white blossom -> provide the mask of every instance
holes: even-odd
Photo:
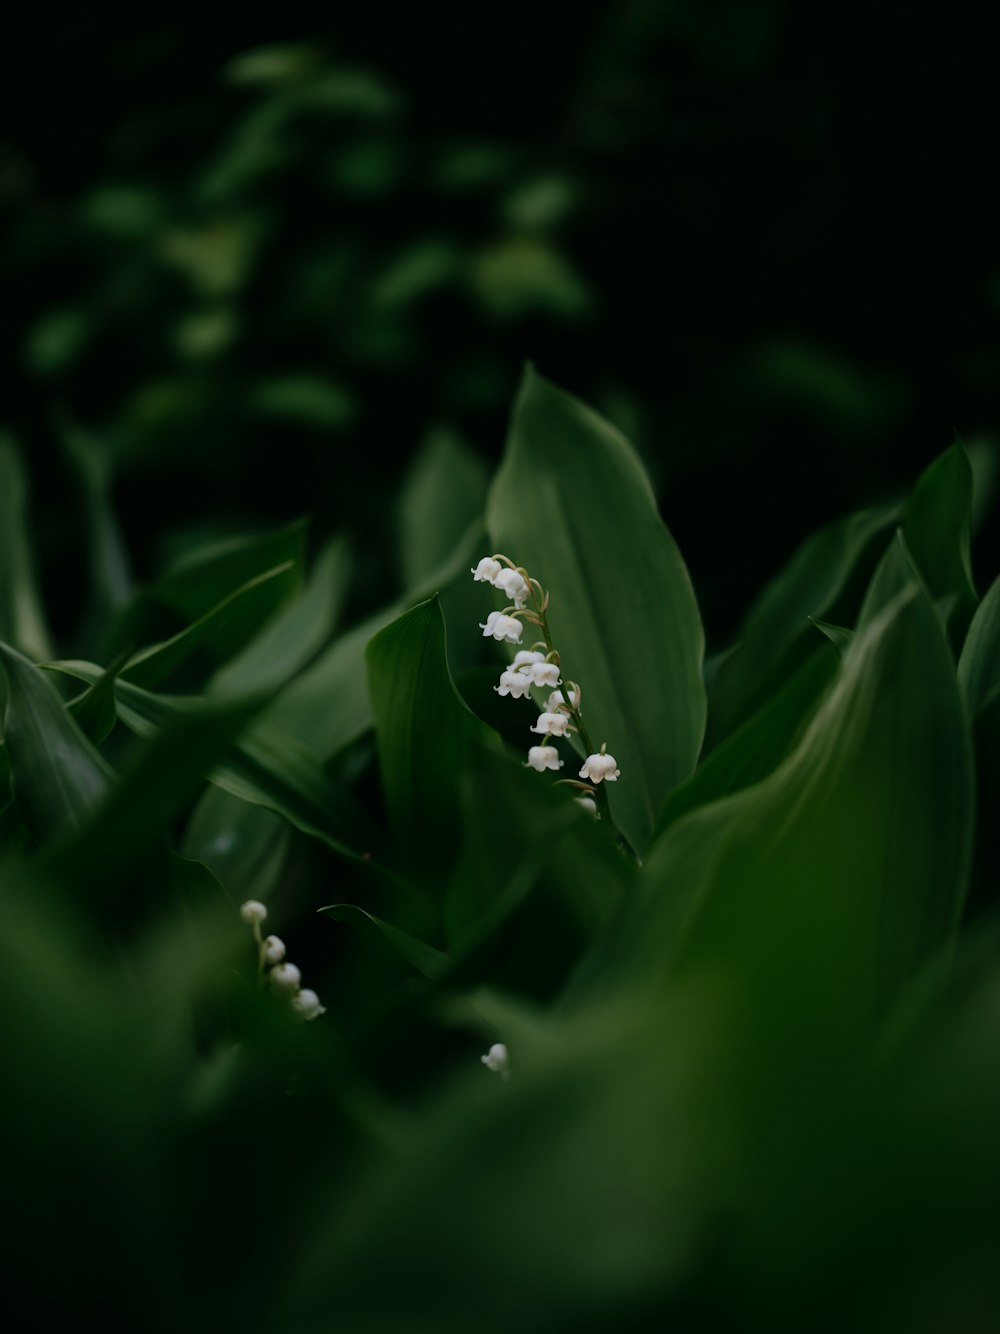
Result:
[[[484,557],[479,562],[476,568],[471,571],[476,582],[485,581],[495,585],[503,567],[499,562],[491,557]]]
[[[509,1058],[506,1046],[501,1043],[495,1043],[490,1048],[487,1054],[481,1057],[481,1062],[490,1070],[501,1075],[505,1080],[509,1075]]]
[[[494,687],[495,691],[502,696],[509,694],[515,699],[530,695],[531,681],[525,672],[506,670],[500,675],[500,684]]]
[[[545,710],[549,712],[554,712],[567,703],[567,698],[563,691],[559,690],[554,690],[549,695],[546,701]],[[568,704],[575,710],[578,703],[578,692],[574,690],[568,690]]]
[[[559,683],[559,666],[554,663],[544,661],[533,663],[526,669],[531,678],[532,684],[537,687],[554,686]]]
[[[580,807],[593,817],[597,817],[597,805],[593,798],[586,796],[581,796],[574,799],[576,803]]]
[[[282,940],[276,936],[270,935],[263,940],[263,960],[265,964],[272,965],[280,963],[284,958],[286,949]]]
[[[529,730],[540,735],[565,736],[570,720],[568,716],[561,713],[543,712]]]
[[[540,652],[531,650],[519,650],[515,656],[512,665],[513,670],[518,671],[518,670],[525,671],[531,664],[544,662],[545,658],[544,654]]]
[[[239,911],[243,921],[249,925],[262,923],[267,918],[267,907],[262,903],[255,900],[248,900],[242,904]]]
[[[555,747],[543,745],[529,748],[527,764],[538,772],[542,772],[548,769],[557,770],[563,766],[563,762],[559,758],[559,754]]]
[[[604,753],[589,755],[581,768],[579,776],[595,784],[599,784],[603,780],[616,781],[621,773],[614,756]]]
[[[327,1011],[321,1004],[316,992],[308,988],[304,988],[291,998],[291,1006],[302,1020],[313,1020]]]
[[[268,981],[274,990],[285,994],[298,992],[301,981],[301,973],[298,967],[290,963],[281,963],[268,972]]]
[[[508,568],[501,571],[493,581],[496,587],[502,590],[515,604],[517,609],[523,608],[530,595],[531,591],[523,576],[516,570]]]
[[[483,637],[492,637],[499,641],[504,640],[515,644],[520,643],[523,627],[517,619],[500,612],[496,611],[490,613],[485,624],[480,623],[480,627],[483,631]]]

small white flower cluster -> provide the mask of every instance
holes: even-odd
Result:
[[[580,716],[581,691],[578,683],[568,682],[563,690],[553,688],[561,685],[559,655],[552,645],[546,618],[548,595],[523,567],[517,567],[505,555],[483,557],[472,572],[475,581],[490,583],[505,593],[512,603],[503,612],[493,611],[480,626],[484,636],[520,646],[524,621],[539,627],[545,637],[530,649],[519,649],[510,667],[502,672],[496,693],[516,699],[530,697],[531,688],[551,688],[543,710],[529,730],[541,737],[558,738],[579,732],[590,746]],[[617,781],[621,770],[603,744],[598,752],[588,755],[578,776],[587,782],[573,784],[589,794],[594,790],[586,785]],[[547,741],[530,747],[526,766],[541,773],[548,769],[557,771],[564,766],[557,749]],[[590,795],[577,799],[591,814],[596,814],[596,804]]]
[[[275,995],[289,1000],[292,1010],[300,1020],[314,1020],[326,1011],[314,990],[301,987],[301,972],[297,966],[285,960],[286,947],[279,937],[272,935],[262,937],[260,928],[267,916],[267,907],[257,900],[248,900],[241,905],[240,914],[243,921],[251,926],[258,949],[258,974],[268,984]]]
[[[501,1043],[495,1043],[490,1048],[488,1052],[480,1058],[482,1063],[492,1072],[500,1074],[502,1080],[506,1080],[510,1078],[508,1049]]]

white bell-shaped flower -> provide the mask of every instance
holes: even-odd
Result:
[[[481,1057],[481,1061],[489,1070],[500,1074],[503,1079],[509,1075],[509,1056],[506,1046],[501,1043],[495,1043],[490,1048],[487,1054]]]
[[[243,921],[249,925],[260,924],[267,918],[267,907],[262,903],[255,900],[250,900],[243,903],[240,908],[240,915]]]
[[[500,612],[496,611],[490,613],[485,624],[480,623],[480,627],[483,631],[483,637],[492,637],[498,641],[505,641],[516,644],[521,641],[523,627],[517,619]]]
[[[620,775],[620,770],[613,756],[605,753],[588,755],[578,776],[598,785],[602,780],[611,781],[616,781]]]
[[[292,997],[291,1004],[292,1008],[301,1020],[312,1021],[327,1011],[321,1004],[316,992],[308,988],[304,988]]]
[[[530,695],[531,681],[526,673],[507,669],[501,675],[499,685],[493,688],[501,696],[511,695],[515,699]]]
[[[530,595],[530,588],[522,575],[515,569],[505,568],[492,580],[496,587],[505,592],[518,609],[523,608]]]
[[[286,948],[282,940],[276,936],[270,935],[263,940],[262,951],[263,960],[266,965],[274,965],[279,963],[284,959]]]
[[[533,685],[539,687],[556,686],[559,682],[559,668],[557,664],[544,661],[532,663],[527,670]]]
[[[560,690],[554,690],[549,695],[546,701],[545,708],[547,712],[553,712],[567,703],[567,696],[570,708],[576,709],[578,702],[578,694],[575,690],[570,690],[565,694]]]
[[[529,729],[539,735],[565,736],[570,720],[568,716],[562,713],[544,712],[539,715],[535,725]]]
[[[519,650],[515,656],[512,665],[513,670],[527,671],[531,664],[544,662],[545,658],[544,654],[540,652],[531,650]]]
[[[272,988],[277,992],[284,994],[293,994],[299,991],[301,980],[301,973],[298,967],[291,963],[280,963],[268,972],[268,980]]]
[[[476,582],[488,582],[492,584],[496,584],[498,576],[504,568],[500,562],[490,557],[484,557],[478,563],[477,567],[471,571]]]
[[[563,761],[559,758],[559,754],[555,747],[543,745],[529,748],[527,765],[542,773],[547,769],[557,770],[563,766]]]

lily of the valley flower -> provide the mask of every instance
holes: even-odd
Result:
[[[274,965],[280,963],[284,958],[286,951],[283,941],[278,936],[270,935],[263,940],[262,951],[263,962],[268,965]]]
[[[576,803],[580,807],[593,817],[596,817],[598,813],[596,802],[592,797],[582,796],[574,799]]]
[[[490,1048],[487,1054],[481,1057],[481,1062],[490,1070],[501,1075],[505,1080],[509,1075],[509,1056],[506,1046],[501,1043],[495,1043]]]
[[[299,991],[301,980],[301,973],[298,967],[291,963],[280,963],[269,971],[267,978],[272,988],[277,992],[287,994],[295,994]]]
[[[502,590],[514,603],[517,609],[523,608],[530,595],[530,589],[524,578],[517,570],[508,568],[501,571],[492,581],[496,587]]]
[[[526,671],[533,663],[541,663],[545,661],[545,655],[541,652],[530,650],[519,650],[515,656],[512,665],[512,669],[516,671]]]
[[[569,717],[565,714],[550,712],[542,712],[534,725],[529,729],[539,735],[551,735],[559,737],[565,735],[570,721]]]
[[[240,906],[240,915],[243,921],[249,925],[259,925],[267,918],[267,907],[259,901],[249,899]]]
[[[527,765],[542,773],[547,769],[557,770],[563,767],[563,762],[559,758],[559,753],[554,746],[541,745],[529,748]]]
[[[567,697],[562,690],[554,690],[549,694],[545,706],[546,711],[551,712],[555,712],[559,707],[567,705]],[[578,692],[574,690],[568,690],[568,703],[571,708],[575,710],[578,704]]]
[[[614,757],[602,751],[602,753],[589,755],[581,768],[579,776],[595,784],[599,784],[603,780],[610,781],[616,781],[620,775],[620,770]]]
[[[521,671],[505,670],[501,675],[499,685],[493,688],[501,697],[510,694],[513,699],[529,696],[532,682],[527,673]]]
[[[300,1019],[308,1021],[313,1020],[327,1011],[321,1004],[316,992],[307,988],[302,988],[292,997],[291,1006]]]
[[[494,584],[504,567],[499,562],[491,557],[484,557],[478,563],[477,567],[471,571],[476,582],[484,581]]]
[[[495,611],[490,613],[485,624],[480,623],[480,627],[483,631],[483,637],[492,637],[498,641],[504,640],[515,644],[520,643],[523,629],[521,623],[515,618],[500,612]]]
[[[534,686],[542,687],[547,686],[556,686],[559,682],[559,666],[555,663],[543,661],[533,663],[526,669]]]

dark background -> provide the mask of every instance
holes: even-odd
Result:
[[[43,577],[58,634],[72,641],[82,591],[80,490],[61,443],[67,422],[86,426],[111,465],[117,509],[141,578],[197,533],[274,523],[308,510],[320,532],[347,526],[360,540],[359,605],[393,592],[394,499],[402,470],[431,424],[452,423],[488,461],[500,455],[511,396],[525,358],[619,422],[644,455],[702,601],[712,648],[725,640],[757,587],[816,524],[901,489],[959,430],[968,441],[987,440],[999,421],[1000,258],[992,197],[996,167],[995,57],[985,17],[967,5],[923,19],[905,5],[810,7],[763,0],[620,2],[574,7],[332,6],[322,27],[287,8],[266,23],[236,11],[20,14],[5,39],[0,160],[3,422],[23,444],[33,477]],[[980,586],[995,574],[998,552],[987,531],[979,555]]]

